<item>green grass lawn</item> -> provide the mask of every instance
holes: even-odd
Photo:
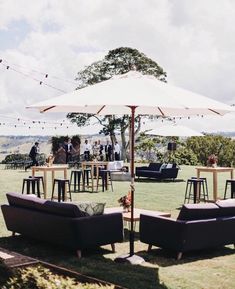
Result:
[[[109,246],[104,246],[99,249],[88,250],[84,252],[82,259],[78,260],[76,257],[75,252],[37,241],[26,239],[20,236],[15,237],[11,237],[11,233],[7,231],[1,214],[0,216],[0,246],[11,250],[80,272],[84,274],[121,285],[131,289],[176,288],[193,288],[197,289],[202,288],[230,288],[234,288],[235,280],[235,252],[232,245],[221,248],[191,252],[183,255],[183,259],[179,261],[175,261],[175,252],[170,252],[154,247],[151,253],[146,253],[147,245],[142,243],[138,239],[138,232],[136,235],[135,252],[147,261],[141,266],[134,266],[114,263],[115,257],[129,251],[128,233],[125,229],[126,238],[124,242],[116,245],[117,253],[112,253]],[[186,185],[185,180],[190,177],[195,175],[195,168],[188,166],[182,166],[178,178],[179,180],[175,182],[166,182],[142,181],[136,182],[135,201],[135,206],[140,208],[170,212],[174,218],[177,216],[184,199],[185,187]],[[128,192],[129,188],[129,182],[114,182],[114,192],[109,191],[96,193],[72,193],[73,201],[93,201],[106,202],[106,207],[118,206],[117,200]],[[1,204],[6,202],[5,192],[21,192],[22,178],[30,174],[23,171],[15,170],[5,170],[2,166],[0,169],[0,202]],[[223,197],[225,183],[225,179],[230,177],[228,173],[219,174],[219,197]],[[208,179],[210,199],[212,197],[212,179],[210,174],[205,175]]]

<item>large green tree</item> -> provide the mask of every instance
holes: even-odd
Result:
[[[152,75],[161,80],[166,82],[166,72],[154,61],[136,49],[126,47],[122,47],[109,51],[108,54],[103,59],[88,66],[83,70],[79,71],[76,79],[78,82],[77,90],[109,79],[114,75],[124,74],[132,70],[136,70],[146,75]],[[110,136],[112,143],[114,143],[116,139],[115,131],[119,130],[121,135],[122,147],[122,155],[125,160],[127,155],[126,153],[129,146],[129,141],[126,140],[126,134],[130,126],[130,120],[128,115],[123,115],[122,117],[112,116],[99,117],[87,114],[87,115],[75,113],[69,113],[67,116],[70,120],[80,126],[88,125],[92,117],[96,117],[103,126],[103,129],[99,132]],[[141,123],[138,115],[135,120],[136,124],[136,133],[139,132]]]
[[[186,143],[186,147],[194,152],[194,153],[197,157],[199,163],[203,165],[207,165],[208,156],[212,154],[215,154],[218,158],[218,162],[219,166],[234,166],[235,154],[235,140],[234,140],[230,138],[217,135],[206,135],[208,136],[198,137],[192,137],[187,139]]]

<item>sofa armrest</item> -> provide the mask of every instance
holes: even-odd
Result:
[[[149,170],[149,167],[145,166],[139,166],[141,167],[136,167],[136,171],[141,170]]]
[[[161,178],[173,178],[173,179],[177,178],[178,172],[178,168],[164,168],[166,169],[162,169],[161,172]]]
[[[144,215],[140,214],[140,241],[148,244],[166,248],[178,251],[182,251],[185,239],[185,235],[186,231],[185,222],[183,221],[175,220],[171,218],[163,217],[156,217]]]
[[[79,249],[100,245],[111,244],[117,242],[123,242],[123,222],[122,213],[111,213],[107,214],[96,216],[85,217],[73,219],[73,225],[75,228],[75,234],[74,238],[76,238],[79,245]]]

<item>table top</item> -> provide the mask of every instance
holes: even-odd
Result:
[[[57,164],[59,165],[45,166],[33,166],[32,169],[35,170],[55,170],[68,169],[68,165],[67,164],[65,165],[61,165]]]
[[[169,217],[172,215],[169,213],[157,211],[148,210],[142,209],[134,208],[134,220],[135,222],[140,220],[140,214],[143,214],[151,216],[160,216]],[[131,220],[131,212],[123,212],[123,208],[121,207],[114,207],[110,208],[105,208],[104,213],[106,214],[110,213],[121,212],[123,215],[123,219],[130,222]]]
[[[210,172],[214,172],[214,171],[218,172],[222,172],[231,171],[235,169],[231,167],[196,167],[196,170],[202,171],[206,172],[206,171]]]
[[[106,161],[85,161],[81,162],[81,165],[106,165],[110,162]]]

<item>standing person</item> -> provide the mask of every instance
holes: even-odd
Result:
[[[99,146],[97,141],[95,141],[92,150],[93,148],[93,155],[95,159],[97,159],[99,155],[99,152],[100,146]]]
[[[74,150],[73,146],[71,142],[71,139],[69,138],[64,142],[64,146],[63,147],[66,154],[66,164],[71,160],[72,154],[72,150]]]
[[[86,139],[84,144],[83,147],[84,159],[85,161],[89,161],[90,159],[91,145],[89,144],[87,139]]]
[[[39,164],[36,158],[39,152],[39,144],[40,143],[36,142],[35,143],[31,148],[29,155],[30,159],[31,157],[32,163],[25,167],[25,171],[27,171],[27,169],[28,169],[32,166],[38,166]]]
[[[114,153],[115,161],[119,161],[120,159],[120,152],[121,154],[120,146],[116,140],[114,147]]]
[[[103,161],[104,158],[103,153],[104,146],[101,144],[100,140],[98,140],[99,152],[99,157],[100,161]]]
[[[110,144],[108,140],[107,141],[107,142],[105,146],[105,149],[106,161],[111,161],[112,159],[112,153],[113,149],[111,144]]]

